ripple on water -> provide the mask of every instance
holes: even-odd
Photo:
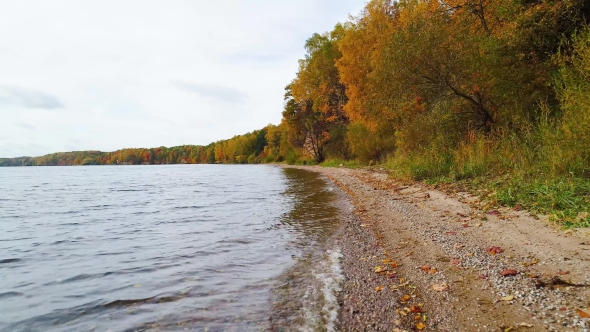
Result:
[[[0,169],[0,181],[19,201],[4,198],[0,207],[0,269],[10,269],[0,284],[0,331],[45,331],[114,330],[118,331],[151,330],[220,330],[255,331],[270,328],[268,318],[280,315],[284,321],[299,327],[306,325],[301,311],[288,308],[302,308],[303,290],[315,287],[316,293],[328,299],[338,288],[313,274],[329,276],[333,271],[327,259],[328,241],[338,223],[337,209],[330,204],[337,196],[324,188],[327,184],[318,174],[266,166],[170,165],[154,167],[118,167],[10,168]],[[329,328],[332,306],[307,307]],[[19,211],[27,211],[27,215],[15,216]]]

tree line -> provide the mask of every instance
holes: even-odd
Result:
[[[59,166],[82,165],[145,165],[223,163],[261,163],[265,156],[266,136],[269,128],[274,127],[270,124],[267,128],[236,136],[230,139],[216,142],[206,146],[188,145],[172,147],[144,148],[131,148],[119,150],[112,152],[87,151],[59,152],[37,157],[0,158],[0,166]]]

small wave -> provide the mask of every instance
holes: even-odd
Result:
[[[133,215],[143,215],[156,214],[162,212],[160,211],[140,211],[138,212],[134,212]]]
[[[64,215],[73,214],[81,213],[83,211],[73,210],[68,210],[70,211],[58,212],[53,212],[53,214],[61,215],[64,214]]]
[[[221,240],[216,243],[225,244],[249,244],[253,242],[251,241],[250,241],[242,239],[228,239],[224,240]]]
[[[338,248],[337,250],[329,250],[327,251],[331,266],[330,267],[331,271],[328,276],[323,275],[324,285],[323,292],[326,303],[323,308],[324,311],[328,316],[327,332],[335,331],[336,325],[338,321],[338,312],[339,306],[337,298],[337,294],[342,291],[341,284],[344,278],[342,268],[340,263],[343,256]]]
[[[70,278],[57,280],[45,284],[42,286],[50,286],[60,284],[71,283],[73,282],[85,280],[99,278],[111,275],[122,274],[124,273],[116,271],[118,272],[109,271],[109,272],[94,274],[80,274]]]
[[[80,241],[64,240],[59,240],[57,241],[56,241],[50,244],[51,245],[57,245],[67,243],[76,243]]]
[[[325,272],[321,273],[314,273],[315,277],[324,285],[320,288],[323,295],[322,318],[326,332],[337,332],[336,328],[338,321],[338,314],[339,306],[337,297],[339,292],[342,291],[341,285],[344,278],[341,263],[342,254],[338,248],[334,250],[327,250],[326,254],[327,258],[327,262],[323,262],[321,269]],[[314,326],[318,326],[318,317],[312,313],[309,309],[305,309],[304,315],[306,320],[306,328],[303,330],[314,330]]]
[[[96,256],[114,256],[119,255],[130,254],[134,252],[128,251],[123,251],[121,252],[107,252],[97,253]],[[116,238],[114,239],[119,239],[117,238]]]
[[[23,240],[31,239],[34,237],[26,237],[22,238],[8,239],[6,239],[0,240],[0,242],[7,242]]]
[[[0,264],[5,264],[19,262],[22,260],[17,258],[13,258],[11,259],[4,259],[0,260]]]
[[[0,293],[0,299],[8,298],[13,297],[19,296],[23,296],[25,294],[18,292],[10,291],[8,292]]]
[[[196,206],[184,206],[174,207],[173,209],[177,210],[188,209],[200,209],[206,207],[204,206],[198,206],[194,205]]]

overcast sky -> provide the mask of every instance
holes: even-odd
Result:
[[[125,0],[19,1],[0,0],[0,100],[0,157],[36,156],[58,151],[89,150],[111,151],[127,147],[150,147],[208,143],[261,128],[269,123],[279,124],[283,103],[284,86],[293,79],[298,67],[297,59],[304,56],[303,42],[313,33],[331,30],[337,22],[345,21],[349,14],[357,14],[364,6],[364,0],[157,0]]]

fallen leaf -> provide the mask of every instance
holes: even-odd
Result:
[[[432,268],[427,272],[430,274],[435,274],[437,273],[437,269],[436,268]]]
[[[498,254],[503,252],[503,249],[497,246],[493,246],[489,248],[486,251],[492,255]]]
[[[488,214],[491,215],[499,215],[499,211],[495,210],[491,211],[489,211]]]
[[[487,279],[488,276],[486,274],[482,274],[477,277],[480,279],[485,279],[483,280]]]
[[[510,301],[514,300],[514,296],[512,295],[504,297],[501,299],[504,301]]]
[[[529,328],[533,327],[533,324],[528,324],[530,323],[521,322],[523,323],[518,324],[518,327],[525,327]]]
[[[382,273],[387,271],[387,268],[382,266],[376,266],[374,270],[375,273]]]
[[[409,295],[404,295],[401,299],[402,302],[405,302],[411,299],[411,296]]]
[[[436,291],[441,292],[446,290],[450,287],[446,284],[435,284],[431,286],[432,289]]]
[[[427,326],[423,323],[420,323],[416,324],[416,329],[420,330],[424,330],[426,327]]]
[[[538,264],[539,261],[536,258],[535,260],[530,262],[526,262],[522,263],[522,265],[527,267],[530,266]]]
[[[424,312],[421,307],[415,306],[411,306],[410,308],[410,312],[415,313],[422,313]]]
[[[565,307],[560,308],[561,311],[565,311],[568,309]]]
[[[584,310],[576,309],[576,310],[580,317],[585,318],[590,318],[590,314],[589,312]]]
[[[422,270],[422,271],[426,272],[430,270],[432,268],[428,265],[425,265],[420,267]]]
[[[566,275],[570,274],[570,271],[563,271],[559,270],[558,273],[560,275]]]
[[[501,271],[501,275],[505,277],[510,276],[515,276],[518,272],[516,270],[512,269],[505,269]]]
[[[394,268],[397,268],[398,267],[398,263],[397,262],[393,262],[392,264],[391,262],[391,266]]]
[[[380,287],[376,287],[375,290],[376,291],[380,292],[386,287],[384,286],[378,286]]]
[[[465,246],[461,244],[457,244],[453,247],[456,249],[460,249],[464,247],[465,247]]]
[[[456,232],[450,231],[451,232],[446,232],[447,235],[456,235]]]

